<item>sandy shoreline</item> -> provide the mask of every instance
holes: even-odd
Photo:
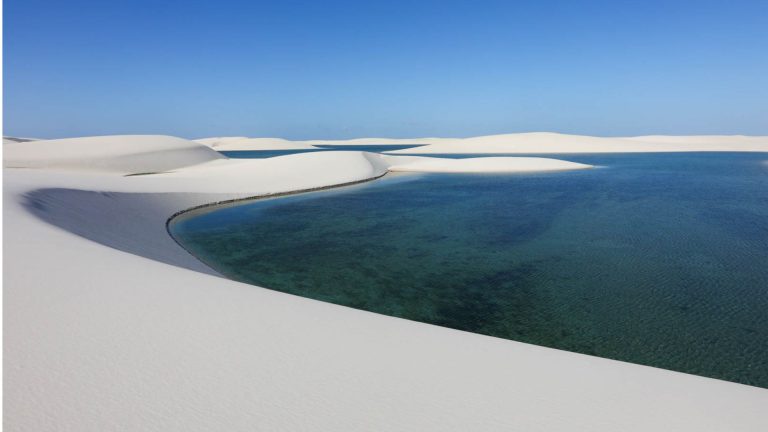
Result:
[[[768,390],[482,336],[323,303],[223,279],[183,250],[166,232],[166,222],[178,212],[223,201],[286,194],[371,180],[398,166],[391,157],[358,152],[318,152],[261,160],[227,160],[182,139],[114,137],[65,147],[49,142],[38,152],[14,143],[6,145],[5,167],[26,163],[30,168],[4,168],[5,294],[5,427],[9,430],[390,430],[759,430],[768,428]],[[401,165],[424,173],[428,168],[444,172],[480,170],[517,172],[545,167],[532,161],[452,162],[405,158]],[[112,150],[82,156],[94,143],[108,142]],[[125,177],[134,172],[161,171],[165,174]],[[579,168],[547,160],[546,167]]]

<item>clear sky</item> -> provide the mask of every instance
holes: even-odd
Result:
[[[106,134],[159,133],[191,138],[228,135],[277,136],[292,139],[319,138],[449,136],[458,137],[511,132],[544,131],[598,135],[683,134],[768,134],[768,0],[650,0],[410,1],[398,0],[316,1],[8,0],[4,1],[4,134],[47,138]]]

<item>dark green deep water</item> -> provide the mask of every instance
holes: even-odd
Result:
[[[206,263],[231,278],[310,298],[375,312],[508,339],[700,375],[768,388],[768,153],[686,153],[680,154],[560,155],[564,159],[603,166],[594,170],[528,175],[390,175],[378,181],[342,189],[232,205],[179,217],[170,225],[173,236]]]

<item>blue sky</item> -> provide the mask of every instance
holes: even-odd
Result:
[[[619,1],[447,1],[159,1],[5,0],[4,13],[4,134],[47,138],[106,134],[159,133],[191,138],[226,135],[275,136],[293,139],[362,137],[465,136],[511,132],[544,131],[597,135],[684,134],[768,134],[768,1]]]

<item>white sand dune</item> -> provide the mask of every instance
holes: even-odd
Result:
[[[572,170],[593,168],[589,165],[548,158],[522,157],[487,157],[456,159],[446,159],[414,156],[410,157],[404,156],[385,156],[385,160],[390,164],[389,171],[437,173],[468,173],[501,172],[521,173],[532,172]]]
[[[704,135],[682,136],[654,135],[630,137],[622,139],[652,143],[677,144],[704,144],[726,146],[732,145],[739,146],[744,145],[765,144],[768,137],[762,136],[728,135]]]
[[[313,149],[317,145],[395,145],[424,144],[420,147],[393,151],[392,154],[508,153],[607,153],[717,151],[768,151],[768,136],[674,136],[598,137],[538,132],[482,136],[469,138],[415,138],[411,139],[365,138],[346,140],[317,140],[291,141],[279,138],[254,138],[238,137],[208,138],[195,140],[220,150],[270,150]]]
[[[278,138],[259,138],[237,137],[220,137],[218,138],[206,138],[194,140],[201,143],[221,151],[237,151],[260,150],[287,150],[310,149],[316,149],[316,147],[304,142],[296,142]]]
[[[235,181],[229,187],[250,176],[256,169],[261,172],[260,177],[269,172],[270,183],[278,182],[287,170],[283,165],[288,164],[293,170],[301,170],[305,161],[330,160],[328,171],[336,170],[347,153],[338,152],[319,154],[313,157],[299,154],[285,156],[274,161],[265,159],[228,159],[205,144],[168,136],[150,136],[123,136],[93,137],[38,141],[27,143],[13,143],[5,146],[4,166],[10,168],[44,168],[111,173],[130,175],[164,174],[163,179],[164,184],[176,183],[176,179],[183,178],[200,191],[207,188],[193,181],[205,177],[197,174],[204,171],[208,175],[215,173],[218,178]],[[351,152],[357,157],[366,160],[378,169],[382,175],[385,171],[438,172],[522,172],[579,169],[591,167],[587,165],[545,158],[512,158],[508,157],[465,159],[451,159],[405,156],[390,156],[360,152]]]
[[[4,357],[4,427],[9,431],[102,431],[403,430],[690,431],[755,431],[768,429],[768,390],[508,341],[384,316],[293,296],[221,278],[179,247],[165,232],[166,220],[180,210],[219,201],[318,188],[367,180],[413,163],[426,171],[437,166],[475,170],[484,165],[478,160],[448,163],[424,158],[382,156],[360,152],[317,152],[260,160],[228,160],[212,154],[209,147],[167,137],[130,136],[49,141],[11,149],[4,161]],[[492,158],[485,167],[533,166],[544,161],[502,162]],[[124,174],[169,170],[163,174],[128,176]]]
[[[407,154],[496,153],[620,153],[643,152],[680,152],[703,151],[745,151],[764,152],[768,151],[768,137],[724,136],[653,136],[622,138],[610,138],[569,135],[553,133],[522,133],[514,134],[494,135],[444,141],[421,147],[390,152],[392,154]]]
[[[399,145],[420,144],[424,145],[443,142],[449,139],[437,138],[393,139],[389,138],[365,138],[345,140],[315,140],[293,141],[280,138],[258,138],[236,137],[217,137],[211,138],[196,139],[195,141],[223,151],[271,150],[317,149],[322,147],[315,147],[318,145],[334,145],[338,146],[349,145],[359,146],[368,145]]]
[[[11,143],[3,146],[3,158],[4,166],[10,168],[49,168],[72,169],[87,171],[118,172],[129,174],[161,172],[224,158],[217,152],[205,146],[183,139],[167,136],[138,135],[134,136],[91,137]]]
[[[345,140],[308,140],[303,142],[315,145],[317,144],[338,145],[354,145],[358,146],[363,145],[388,145],[431,144],[443,142],[450,139],[442,138],[429,137],[427,138],[406,138],[402,139],[388,138],[361,138]]]

